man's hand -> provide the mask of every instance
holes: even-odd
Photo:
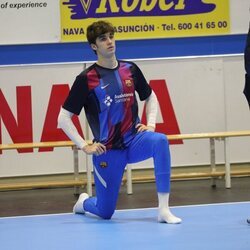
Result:
[[[90,145],[87,145],[81,149],[87,154],[90,155],[96,155],[98,156],[104,153],[106,153],[106,148],[103,144],[99,143],[94,143]]]
[[[155,130],[155,128],[151,126],[147,126],[143,124],[137,124],[136,127],[137,131],[140,132],[146,131],[150,131],[154,132]]]

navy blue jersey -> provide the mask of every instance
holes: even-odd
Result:
[[[92,131],[95,141],[103,143],[108,149],[121,149],[127,147],[133,138],[136,132],[135,126],[139,123],[138,110],[138,105],[135,94],[135,90],[138,93],[140,100],[144,100],[148,98],[152,91],[141,71],[135,63],[124,61],[118,61],[118,66],[114,69],[104,68],[96,64],[92,65],[77,76],[75,81],[65,102],[63,108],[77,115],[79,115],[83,107],[84,108],[88,122]]]

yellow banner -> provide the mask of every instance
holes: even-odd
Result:
[[[230,34],[229,0],[168,0],[79,0],[60,0],[61,16],[61,39],[63,42],[86,41],[86,30],[87,26],[98,19],[111,22],[115,26],[117,40],[136,39],[145,39],[173,37],[204,36],[223,34]]]

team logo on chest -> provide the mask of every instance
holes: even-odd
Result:
[[[129,79],[127,79],[124,81],[126,86],[129,87],[131,87],[133,84],[133,80]]]

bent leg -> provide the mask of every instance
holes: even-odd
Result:
[[[166,135],[159,133],[147,131],[145,132],[138,133],[129,147],[128,154],[128,163],[134,163],[139,162],[147,159],[153,157],[154,163],[154,173],[155,173],[157,192],[170,192],[170,183],[171,167],[171,163],[169,147],[168,141]]]
[[[171,173],[171,163],[169,145],[166,135],[158,133],[152,132],[147,131],[147,132],[138,133],[129,148],[128,155],[129,163],[133,163],[137,162],[153,157],[154,163],[154,169],[156,182],[156,186],[158,194],[159,207],[159,211],[158,222],[166,222],[172,224],[180,223],[181,219],[177,217],[172,214],[169,208],[170,179]]]
[[[104,154],[97,156],[93,156],[94,173],[96,196],[85,200],[84,205],[84,210],[91,213],[96,215],[104,219],[110,219],[115,211],[117,200],[125,166],[126,166],[126,155],[125,151],[119,150],[111,150]]]

